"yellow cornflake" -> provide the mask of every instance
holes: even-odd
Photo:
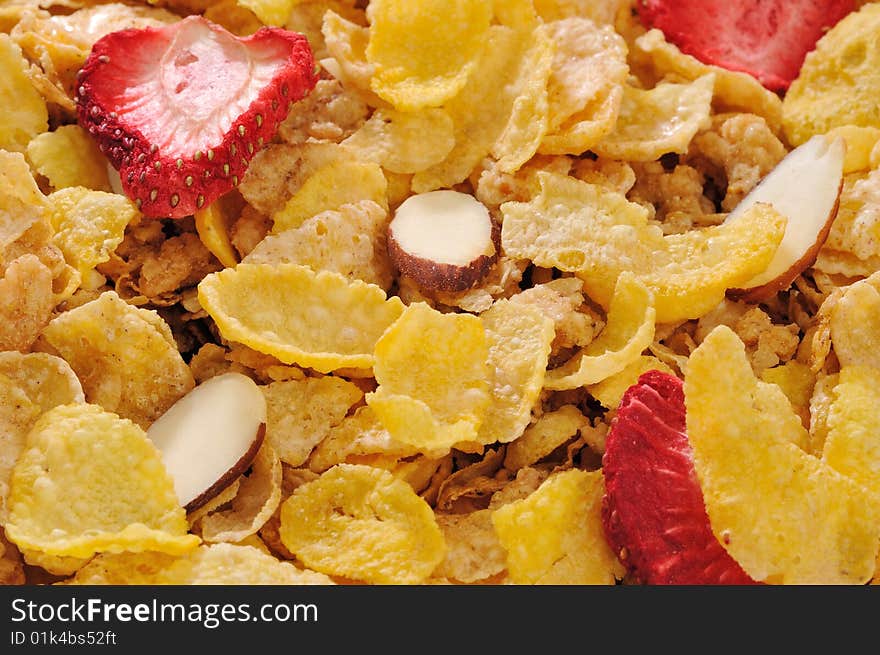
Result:
[[[410,485],[384,470],[367,466],[342,464],[332,468],[316,480],[298,487],[281,507],[281,541],[305,565],[324,573],[380,584],[417,584],[423,582],[444,558],[445,548],[443,537],[430,506],[415,493]]]
[[[14,467],[25,445],[27,433],[41,414],[41,409],[14,380],[0,372],[0,521],[5,522],[8,510],[7,503],[9,492],[9,482]]]
[[[616,288],[610,304],[606,325],[598,337],[562,366],[548,371],[545,377],[544,386],[549,389],[560,390],[572,389],[600,382],[621,371],[636,360],[653,341],[656,315],[651,292],[630,273],[625,272],[618,277]]]
[[[301,466],[308,458],[313,448],[330,433],[331,429],[341,423],[352,406],[363,398],[364,393],[354,384],[338,377],[327,376],[320,378],[310,378],[275,382],[261,388],[267,402],[266,438],[284,462],[295,467]]]
[[[210,205],[194,213],[194,221],[199,238],[208,250],[226,267],[234,267],[238,261],[238,257],[229,237],[229,219],[224,213],[221,202],[215,202]]]
[[[775,384],[781,389],[795,410],[802,418],[802,422],[809,423],[809,411],[810,399],[817,379],[809,366],[794,359],[778,366],[764,370],[760,376],[762,381]]]
[[[865,365],[880,368],[880,274],[874,274],[869,278],[851,285],[843,294],[831,310],[830,325],[831,335],[834,351],[842,366]]]
[[[37,172],[46,177],[55,190],[71,187],[84,187],[94,191],[111,191],[107,170],[108,162],[87,132],[78,125],[66,125],[58,127],[55,131],[39,134],[27,144],[27,156]]]
[[[873,168],[871,161],[871,153],[880,143],[880,128],[872,127],[861,127],[853,125],[844,125],[830,130],[826,135],[830,142],[839,137],[843,138],[846,143],[846,152],[843,170],[844,174],[866,170]]]
[[[589,393],[607,409],[616,410],[627,389],[638,382],[638,378],[644,373],[651,370],[658,370],[674,376],[674,370],[656,357],[642,355],[630,363],[621,371],[598,383],[588,386]]]
[[[515,172],[535,155],[548,129],[550,105],[547,87],[553,61],[554,44],[546,29],[540,25],[531,30],[531,43],[523,54],[519,64],[518,78],[522,85],[513,101],[510,115],[504,128],[491,150],[491,154],[497,161],[497,166],[500,171],[510,173]]]
[[[180,557],[155,552],[107,554],[97,556],[77,572],[75,577],[62,584],[87,585],[334,585],[330,578],[317,572],[300,569],[288,562],[283,562],[253,546],[221,543],[202,546]]]
[[[266,26],[284,27],[290,15],[294,5],[298,4],[297,0],[236,0],[239,5],[253,12],[260,20]]]
[[[340,144],[349,149],[362,161],[371,161],[394,173],[416,173],[444,160],[455,144],[453,119],[441,108],[432,108],[413,113],[379,108],[363,126]]]
[[[798,76],[786,93],[783,103],[785,133],[794,146],[805,142],[814,135],[827,132],[833,128],[847,125],[880,128],[880,113],[877,108],[877,96],[880,91],[880,43],[876,37],[880,28],[880,4],[868,3],[860,11],[851,13],[840,21],[818,41],[814,50],[807,54]]]
[[[582,154],[589,150],[613,130],[618,118],[623,96],[623,86],[612,86],[607,91],[590,102],[583,110],[572,117],[552,133],[546,135],[537,151],[541,154],[550,155]]]
[[[589,422],[575,405],[564,405],[557,410],[545,413],[526,429],[522,435],[508,446],[504,462],[504,468],[513,471],[534,464],[550,454],[557,448],[576,436],[581,429],[589,426]]]
[[[6,34],[0,34],[0,92],[0,149],[16,152],[24,152],[32,138],[48,129],[48,113],[45,101],[32,84],[27,74],[28,65],[19,46]]]
[[[684,153],[698,131],[708,128],[711,123],[710,116],[715,74],[708,74],[688,84],[662,84],[650,90],[644,90],[625,85],[620,113],[614,131],[590,149],[598,155],[612,159],[650,162],[667,153]]]
[[[615,86],[622,85],[628,72],[626,61],[627,48],[623,38],[609,26],[599,26],[587,18],[570,17],[548,23],[547,28],[555,48],[552,70],[548,83],[550,106],[549,132],[553,134],[570,130],[572,125],[581,122],[586,118],[584,112],[607,96]]]
[[[355,280],[327,271],[315,272],[308,267],[292,264],[273,265],[257,264],[241,264],[236,267],[206,276],[198,286],[199,302],[215,321],[223,337],[277,358],[287,364],[296,364],[326,373],[342,367],[368,369],[373,366],[373,351],[380,336],[403,313],[403,303],[396,297],[388,298],[380,287]]]
[[[370,84],[375,68],[366,58],[366,50],[370,36],[370,30],[346,19],[330,9],[324,14],[321,30],[329,57],[320,61],[321,65],[343,83],[345,87],[353,92],[371,106],[377,107],[386,105],[385,101],[376,96],[370,88]]]
[[[442,162],[415,174],[412,183],[412,192],[419,193],[453,186],[465,180],[482,160],[493,151],[505,159],[504,168],[515,169],[518,163],[534,153],[534,137],[547,129],[544,114],[537,115],[534,126],[525,125],[522,112],[541,103],[549,73],[550,54],[547,50],[547,35],[540,26],[530,31],[524,31],[501,25],[492,25],[486,36],[486,47],[482,50],[477,68],[480,74],[472,75],[460,92],[442,107],[452,118],[455,130],[455,145]],[[536,92],[542,97],[528,97]]]
[[[432,456],[441,456],[457,443],[475,440],[491,400],[488,381],[488,346],[485,331],[479,318],[466,314],[443,314],[420,302],[411,304],[376,343],[374,372],[379,388],[366,396],[367,402],[395,440],[412,445]]]
[[[0,350],[12,350],[29,351],[44,327],[51,320],[54,310],[60,299],[54,291],[52,271],[44,265],[36,255],[26,254],[16,258],[6,266],[0,281]],[[79,284],[75,279],[75,287]]]
[[[548,22],[570,17],[586,17],[601,25],[613,25],[618,12],[624,7],[628,5],[628,0],[534,0],[534,8],[538,15]]]
[[[839,208],[828,237],[820,252],[814,267],[828,274],[839,274],[849,277],[860,277],[869,275],[880,269],[880,169],[876,169],[867,174],[853,174],[845,176],[839,203]]]
[[[539,172],[540,192],[528,202],[508,202],[503,204],[502,247],[511,258],[529,259],[538,266],[574,272],[583,280],[585,289],[594,300],[608,308],[619,274],[630,270],[654,295],[657,322],[665,323],[702,316],[723,300],[726,289],[740,286],[767,268],[784,234],[786,219],[768,205],[757,204],[736,221],[695,231],[664,236],[660,227],[648,224],[647,210],[616,192],[566,176]]]
[[[43,353],[0,352],[0,374],[7,376],[26,393],[29,399],[39,407],[42,412],[59,405],[85,401],[81,385],[74,372],[66,361],[58,357]]]
[[[607,544],[601,519],[601,503],[604,492],[604,481],[601,471],[588,472],[574,469],[552,475],[534,492],[523,499],[514,501],[495,510],[492,519],[498,537],[507,551],[507,567],[512,581],[517,584],[566,584],[573,585],[600,584],[613,585],[623,574],[623,568]]]
[[[873,576],[880,537],[880,504],[864,489],[797,445],[806,440],[805,430],[777,386],[760,383],[755,377],[741,341],[726,325],[715,328],[691,355],[685,380],[688,437],[713,532],[728,552],[753,579],[769,583],[796,584],[862,584]],[[765,402],[772,389],[781,399],[777,402]]]
[[[386,207],[387,182],[381,168],[378,164],[350,159],[339,159],[317,169],[287,202],[283,209],[273,215],[273,232],[277,233],[300,226],[308,219],[327,210],[336,210],[346,204],[369,200]],[[345,184],[340,184],[340,180],[344,180]]]
[[[477,61],[484,47],[492,15],[492,3],[481,0],[373,0],[370,5],[369,17],[371,24],[369,41],[366,51],[367,60],[376,66],[371,82],[372,90],[399,110],[408,111],[440,106],[459,92],[477,68]]]
[[[140,215],[134,204],[124,196],[100,191],[94,191],[81,187],[69,187],[52,193],[48,198],[51,208],[50,219],[55,231],[53,242],[64,254],[66,260],[85,278],[96,266],[109,260],[112,253],[123,240],[126,226]]]
[[[827,420],[828,433],[822,455],[823,461],[840,473],[851,478],[871,492],[876,498],[880,498],[880,433],[877,429],[877,409],[880,405],[880,369],[867,366],[845,366],[841,369],[839,380],[832,393],[833,398]]]
[[[42,413],[60,405],[84,402],[84,394],[79,381],[71,368],[63,359],[42,353],[25,353],[13,352],[0,352],[0,526],[6,521],[9,484],[14,466],[25,447],[27,434]]]
[[[200,539],[188,533],[185,512],[178,504],[172,481],[162,463],[161,455],[139,426],[93,405],[75,404],[56,407],[43,415],[28,435],[26,447],[14,469],[10,485],[9,517],[6,527],[8,538],[23,549],[32,550],[52,556],[85,558],[102,551],[114,552],[147,550],[181,554],[197,546]]]
[[[40,191],[22,154],[0,151],[0,264],[4,263],[2,259],[5,248],[26,233],[31,226],[45,216],[48,205],[44,195]]]
[[[137,308],[126,303],[113,290],[101,294],[97,299],[61,314],[49,323],[38,342],[41,349],[58,355],[67,361],[80,379],[87,400],[132,421],[145,428],[181,397],[194,387],[194,380],[189,368],[181,357],[169,327],[156,312]]]
[[[492,307],[480,316],[485,330],[488,343],[488,364],[491,375],[491,400],[477,438],[480,443],[489,444],[496,442],[507,443],[520,436],[531,420],[531,410],[537,401],[541,390],[555,332],[553,321],[545,316],[537,308],[503,299],[495,302]]]

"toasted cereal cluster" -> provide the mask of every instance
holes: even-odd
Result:
[[[662,29],[691,2],[608,0],[167,0],[120,4],[101,0],[11,1],[0,7],[0,584],[862,584],[880,579],[880,71],[880,3],[827,2],[843,19],[798,36],[796,2],[776,16],[806,56],[791,80],[702,56],[699,39]],[[125,28],[238,39],[258,71],[237,90],[189,111],[216,145],[178,157],[158,120],[173,121],[178,94],[198,100],[203,63],[177,58],[176,86],[147,111],[125,106],[122,91],[100,87],[99,66],[113,66],[115,35]],[[289,31],[304,34],[314,59],[301,59],[297,89],[276,54]],[[197,209],[183,216],[149,207],[158,196],[177,206],[173,169],[195,172],[183,178]],[[157,157],[138,176],[138,152]],[[226,392],[225,422],[210,420]],[[168,439],[198,456],[176,458]],[[225,189],[214,203],[199,191]]]

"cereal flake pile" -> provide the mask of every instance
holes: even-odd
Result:
[[[0,584],[866,584],[880,573],[880,2],[778,2],[782,22],[804,5],[802,58],[771,65],[704,52],[669,7],[695,5],[657,0],[157,0],[125,4],[83,0],[10,0],[0,4]],[[219,51],[224,74],[203,75]]]

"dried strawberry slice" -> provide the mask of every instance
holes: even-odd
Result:
[[[609,544],[634,576],[646,584],[699,585],[721,584],[732,585],[755,584],[717,540],[712,531],[693,464],[692,453],[686,434],[685,403],[682,383],[677,377],[658,371],[649,371],[642,375],[637,383],[629,388],[623,398],[607,438],[603,464],[606,486],[602,510],[604,527]]]
[[[276,28],[264,28],[247,38],[237,38],[221,27],[198,16],[193,16],[160,28],[129,29],[113,32],[96,42],[78,77],[77,106],[79,123],[88,130],[120,174],[123,188],[147,216],[181,218],[207,205],[238,184],[254,154],[273,138],[279,123],[287,117],[291,104],[305,96],[316,83],[314,59],[305,35]]]
[[[855,8],[855,0],[640,0],[639,17],[647,28],[655,27],[664,32],[667,40],[675,44],[684,52],[706,63],[750,74],[771,90],[782,91],[796,78],[806,55],[813,50],[817,41],[832,27]]]

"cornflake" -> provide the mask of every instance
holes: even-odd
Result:
[[[45,101],[35,89],[27,75],[28,65],[22,54],[21,48],[6,34],[0,34],[0,112],[0,149],[15,152],[24,152],[32,138],[48,129],[48,113]]]
[[[770,583],[864,583],[873,576],[880,532],[880,506],[865,489],[800,448],[807,438],[801,422],[777,387],[757,382],[745,355],[742,343],[728,327],[717,327],[691,356],[685,381],[687,431],[713,532],[726,549],[753,579]],[[777,401],[768,395],[769,388],[776,390]]]
[[[539,174],[541,192],[528,203],[511,202],[503,204],[502,246],[510,256],[530,259],[538,265],[577,273],[594,300],[608,307],[619,275],[624,271],[632,271],[654,294],[658,322],[667,322],[700,316],[722,300],[727,289],[743,284],[768,266],[783,236],[786,219],[768,205],[755,205],[738,220],[727,224],[665,237],[659,228],[648,224],[646,210],[617,193],[575,179],[549,174]]]
[[[55,131],[42,133],[30,141],[27,146],[27,157],[39,173],[47,178],[54,189],[58,190],[70,187],[83,187],[98,191],[111,191],[107,171],[108,163],[86,131],[77,125],[66,125],[58,127]]]
[[[586,472],[574,469],[552,475],[534,492],[524,499],[515,501],[494,511],[492,520],[501,543],[507,551],[507,568],[514,583],[521,584],[612,584],[623,575],[622,566],[605,541],[600,515],[604,485],[601,472]]]
[[[457,94],[476,70],[479,56],[486,43],[485,39],[492,15],[492,3],[476,0],[456,0],[452,1],[428,0],[409,1],[391,0],[374,0],[370,5],[369,17],[371,26],[365,58],[376,67],[370,85],[374,92],[399,110],[408,111],[439,106]]]
[[[338,377],[327,377],[275,382],[262,388],[267,403],[268,417],[266,431],[266,438],[284,462],[294,467],[301,466],[308,458],[313,448],[330,434],[331,430],[342,422],[351,407],[363,398],[363,391],[353,384]]]
[[[68,362],[82,383],[87,401],[131,420],[145,428],[194,386],[192,374],[179,353],[169,326],[156,312],[130,306],[114,292],[106,291],[93,301],[61,314],[50,322],[43,331],[38,345],[42,349],[60,356]]]
[[[412,487],[383,470],[367,466],[340,464],[326,472],[318,479],[297,488],[282,507],[280,533],[284,545],[308,566],[324,573],[381,584],[406,583],[416,584],[424,581],[443,559],[445,551],[443,536],[430,507],[414,493]]]
[[[149,550],[181,555],[199,544],[198,536],[188,535],[185,513],[178,504],[172,481],[165,470],[159,452],[137,425],[93,405],[76,404],[60,406],[44,414],[29,433],[25,449],[15,467],[10,484],[9,513],[6,529],[8,538],[22,548],[57,557],[86,558],[101,551]]]
[[[327,271],[315,272],[301,265],[241,264],[235,268],[209,275],[199,285],[199,301],[216,322],[224,337],[276,357],[284,363],[310,367],[325,373],[342,367],[369,368],[373,366],[373,351],[380,336],[402,313],[404,304],[396,297],[387,298],[385,292],[377,286],[347,279],[341,275]]]

